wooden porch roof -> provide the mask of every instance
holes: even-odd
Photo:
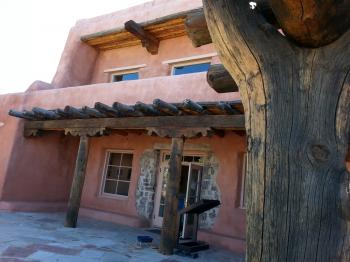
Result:
[[[181,12],[166,16],[160,17],[156,19],[143,22],[139,23],[139,26],[143,28],[146,32],[150,34],[160,41],[167,39],[183,36],[187,34],[185,24],[186,19],[189,15],[200,12],[204,12],[202,8]],[[100,50],[107,50],[126,47],[137,45],[141,45],[142,41],[136,36],[130,32],[126,30],[124,26],[122,27],[116,28],[108,30],[85,35],[81,36],[81,41],[82,41],[91,46]]]
[[[155,99],[152,104],[147,104],[139,102],[133,105],[128,105],[116,102],[110,106],[97,101],[93,108],[86,106],[78,108],[68,105],[63,108],[53,109],[46,109],[35,107],[30,110],[10,110],[9,115],[27,120],[24,126],[24,132],[26,136],[35,135],[40,131],[51,130],[63,130],[69,133],[69,129],[92,129],[91,133],[102,134],[106,129],[111,130],[148,130],[166,128],[198,129],[203,128],[219,130],[244,130],[244,120],[243,109],[241,101],[201,102],[195,102],[189,99],[184,100],[182,103],[168,103],[159,99]]]

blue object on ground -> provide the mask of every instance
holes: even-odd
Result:
[[[137,236],[138,242],[147,243],[149,243],[153,241],[153,238],[149,236]]]

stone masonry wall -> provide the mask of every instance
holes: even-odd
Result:
[[[146,150],[140,158],[141,173],[139,177],[136,193],[136,208],[139,215],[147,219],[151,219],[153,213],[155,188],[157,174],[157,170],[159,158],[159,151],[155,150]]]
[[[155,150],[146,150],[140,158],[141,173],[139,177],[136,193],[136,208],[139,215],[146,219],[151,219],[152,217],[154,207],[155,189],[156,181],[158,173],[159,151]],[[219,165],[215,155],[209,154],[204,163],[202,179],[201,192],[201,199],[208,199],[221,200],[219,188],[216,182],[216,178],[219,172]],[[219,211],[219,206],[206,212],[200,215],[199,220],[199,227],[202,229],[212,229]]]
[[[218,162],[216,158],[213,154],[209,154],[207,159],[204,164],[203,170],[201,190],[201,199],[217,200],[221,201],[220,195],[220,191],[216,181],[217,176],[219,172],[219,166]],[[214,226],[216,217],[217,217],[219,210],[219,206],[203,213],[199,217],[199,229],[210,229]]]

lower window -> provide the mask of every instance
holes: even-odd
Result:
[[[133,154],[129,153],[112,152],[108,152],[105,170],[103,185],[103,194],[117,195],[124,196],[128,196],[129,187],[131,179],[132,167]]]

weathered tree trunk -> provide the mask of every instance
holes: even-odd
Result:
[[[248,142],[247,189],[247,261],[292,261],[350,261],[349,199],[349,177],[344,163],[348,147],[350,106],[350,30],[328,46],[313,49],[300,47],[289,41],[257,13],[249,9],[248,0],[204,0],[205,13],[211,37],[217,48],[221,60],[238,85],[245,111]]]
[[[66,216],[65,225],[67,227],[71,227],[75,228],[77,224],[78,215],[79,211],[84,182],[88,157],[89,147],[89,138],[85,135],[80,136],[80,142],[76,161],[74,174],[71,189]]]

